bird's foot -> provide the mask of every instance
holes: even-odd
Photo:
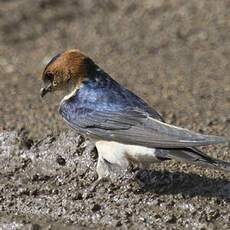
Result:
[[[83,199],[84,197],[85,199],[91,196],[93,192],[94,193],[95,192],[97,187],[103,183],[103,182],[108,181],[108,178],[106,177],[102,177],[104,178],[99,178],[94,181],[91,186],[88,187],[90,188],[87,188],[83,195]]]
[[[108,181],[108,178],[106,177],[102,177],[104,178],[99,178],[95,181],[93,183],[90,187],[89,190],[91,192],[95,192],[96,188],[102,183]]]

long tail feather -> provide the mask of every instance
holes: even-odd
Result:
[[[182,161],[199,165],[205,167],[214,168],[218,170],[222,170],[230,172],[230,162],[223,161],[221,160],[215,159],[205,154],[198,149],[196,148],[185,148],[183,149],[174,149],[170,151],[168,156],[172,159],[179,160],[177,161]]]

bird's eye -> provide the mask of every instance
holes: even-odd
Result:
[[[53,86],[57,86],[57,81],[53,81]]]
[[[54,80],[54,76],[53,73],[49,72],[47,72],[46,75],[46,79],[51,82]]]

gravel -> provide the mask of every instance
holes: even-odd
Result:
[[[127,174],[100,186],[93,192],[88,191],[96,177],[95,168],[97,157],[97,150],[91,151],[91,146],[81,137],[69,130],[57,113],[58,104],[63,96],[63,91],[41,101],[39,94],[41,83],[40,77],[46,64],[51,57],[67,48],[78,48],[90,56],[106,71],[114,78],[143,98],[152,106],[161,112],[167,122],[207,134],[213,134],[230,137],[230,80],[229,76],[230,44],[229,13],[230,5],[228,1],[203,0],[179,0],[171,1],[157,0],[153,1],[91,0],[71,0],[67,1],[53,0],[0,1],[0,186],[0,229],[86,229],[90,228],[106,229],[110,228],[131,229],[230,229],[229,203],[230,195],[230,174],[174,162],[166,162],[154,165],[149,173],[141,172],[139,177],[143,183],[129,182]],[[217,158],[230,161],[229,145],[218,145],[202,148],[206,153]]]

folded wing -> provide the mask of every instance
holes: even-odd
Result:
[[[59,111],[71,127],[85,133],[93,135],[105,140],[117,141],[125,144],[142,145],[147,147],[156,148],[182,148],[223,143],[228,141],[224,138],[215,136],[199,134],[182,128],[167,124],[152,117],[147,113],[137,108],[128,109],[119,112],[105,111],[97,111],[85,108],[78,108],[75,113],[71,113],[71,115],[61,110]]]

